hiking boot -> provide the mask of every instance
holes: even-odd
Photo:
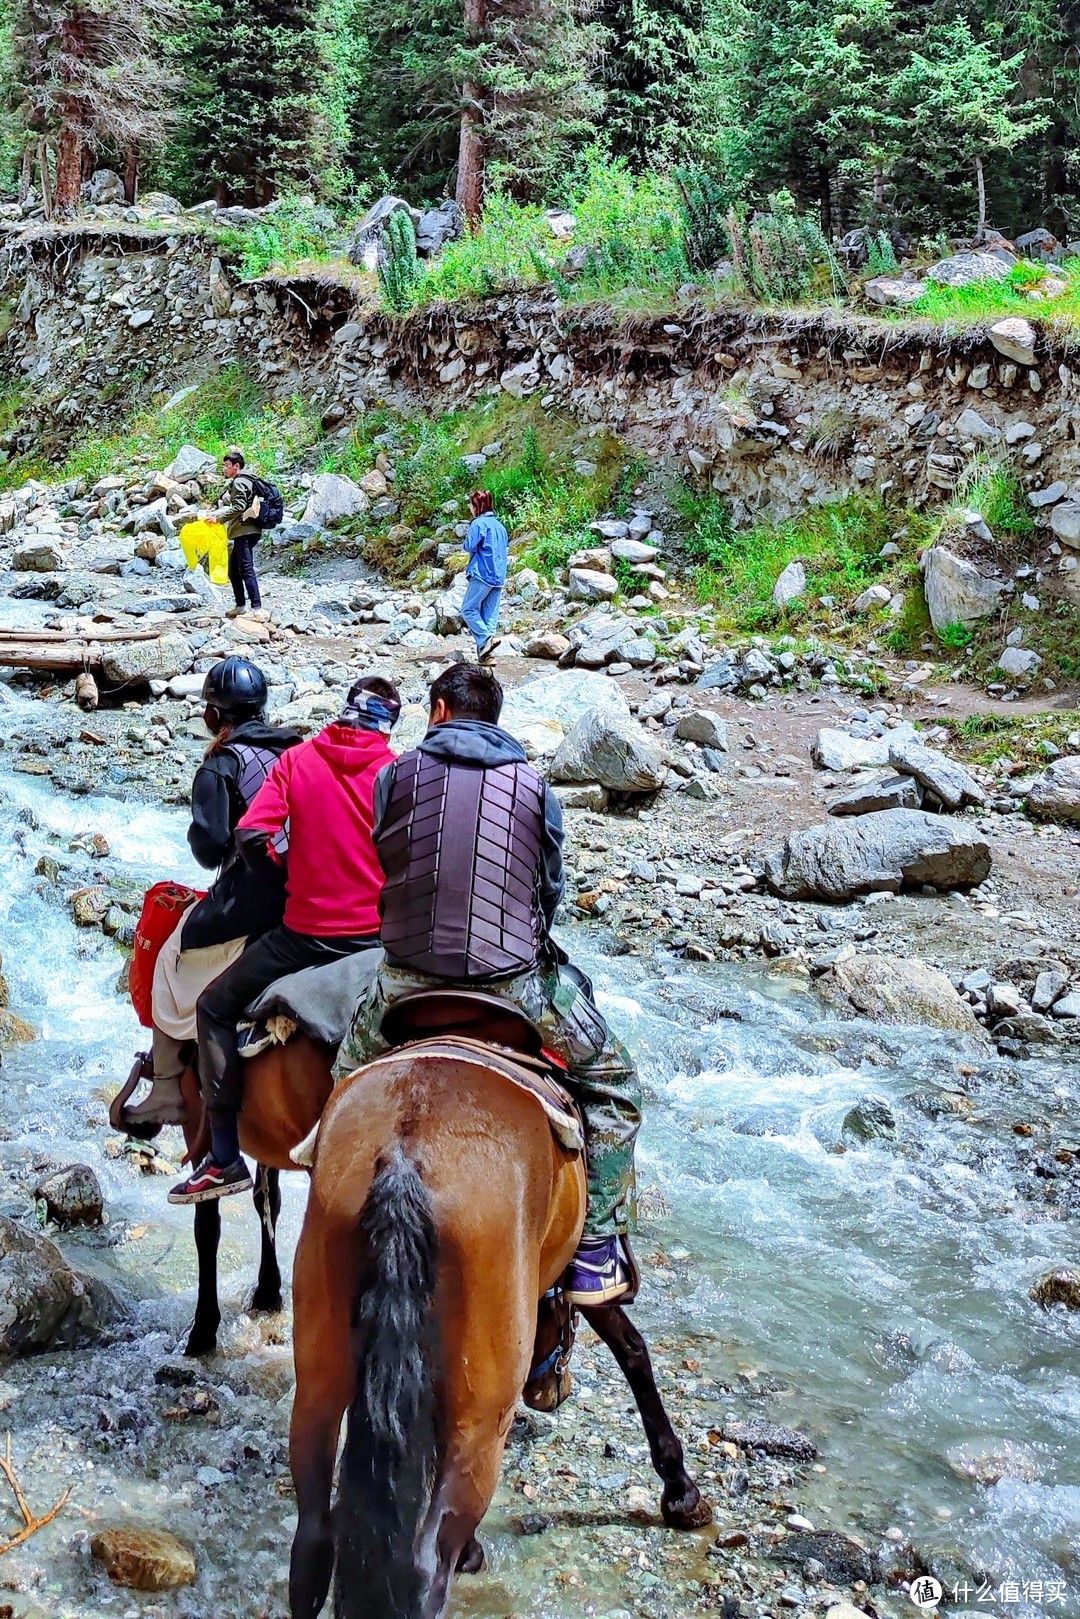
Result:
[[[188,1111],[182,1095],[179,1076],[154,1077],[150,1092],[140,1103],[125,1108],[123,1117],[125,1124],[138,1126],[144,1124],[160,1125],[183,1124],[188,1120]]]
[[[493,635],[489,637],[485,643],[478,649],[477,658],[479,663],[489,661],[497,647],[501,644],[502,637]]]
[[[208,1155],[188,1178],[172,1188],[167,1197],[170,1204],[194,1204],[218,1199],[253,1189],[253,1182],[244,1159],[239,1158],[232,1164],[224,1167],[217,1164],[212,1155]]]
[[[245,610],[243,606],[239,605],[233,605],[227,609],[224,616],[228,618],[233,619],[243,614]]]
[[[580,1307],[599,1306],[613,1303],[629,1296],[634,1290],[634,1275],[620,1236],[583,1238],[563,1280],[566,1300]]]

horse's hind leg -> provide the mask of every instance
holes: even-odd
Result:
[[[686,1470],[683,1449],[660,1397],[645,1340],[618,1303],[594,1308],[581,1307],[581,1313],[613,1354],[632,1391],[642,1419],[654,1468],[664,1484],[661,1501],[661,1509],[665,1522],[672,1527],[685,1529],[703,1527],[712,1521],[712,1509]]]
[[[281,1276],[276,1249],[276,1229],[281,1207],[280,1180],[279,1171],[259,1165],[257,1170],[253,1199],[260,1223],[261,1251],[258,1281],[252,1298],[251,1309],[256,1312],[277,1313],[282,1310]]]
[[[212,1354],[216,1348],[217,1332],[221,1321],[217,1285],[217,1259],[221,1226],[220,1205],[214,1200],[195,1205],[194,1232],[199,1268],[198,1299],[194,1321],[185,1351],[185,1355],[194,1357]]]

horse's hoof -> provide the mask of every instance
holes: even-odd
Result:
[[[679,1496],[669,1497],[666,1489],[661,1502],[662,1517],[668,1527],[683,1530],[699,1529],[712,1524],[714,1515],[711,1503],[703,1496],[695,1485]]]
[[[482,1571],[486,1561],[484,1549],[481,1543],[474,1537],[467,1542],[460,1555],[457,1566],[457,1572],[475,1574]]]
[[[283,1300],[280,1291],[263,1293],[256,1291],[252,1298],[250,1309],[250,1313],[257,1314],[280,1314],[283,1309]]]
[[[217,1331],[209,1332],[197,1328],[192,1330],[184,1351],[184,1356],[188,1358],[203,1358],[215,1354],[217,1347]]]

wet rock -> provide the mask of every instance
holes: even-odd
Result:
[[[329,529],[350,517],[365,515],[371,504],[368,495],[351,479],[342,474],[319,474],[313,480],[301,522]]]
[[[879,1024],[894,1025],[930,1024],[934,1027],[957,1031],[981,1038],[981,1029],[968,1002],[961,997],[946,976],[936,968],[915,958],[867,953],[839,959],[817,978],[817,988],[830,1003]]]
[[[96,886],[83,889],[74,894],[71,901],[73,919],[78,927],[100,927],[108,910],[110,901],[107,892],[103,887]]]
[[[0,1051],[18,1044],[31,1042],[37,1038],[37,1033],[33,1026],[7,1008],[0,1010]]]
[[[1044,1309],[1057,1305],[1062,1305],[1071,1310],[1080,1310],[1080,1267],[1063,1265],[1044,1274],[1030,1290],[1030,1298]]]
[[[662,786],[667,773],[666,757],[647,732],[631,717],[610,709],[592,709],[582,717],[560,745],[552,762],[550,774],[554,782],[598,782],[609,789],[637,792],[652,792]]]
[[[929,885],[942,891],[968,888],[982,882],[991,870],[991,853],[984,836],[971,828],[920,811],[893,810],[822,824],[795,833],[765,859],[765,877],[771,892],[788,899],[821,899],[842,903],[862,894]]]
[[[675,736],[682,740],[692,741],[704,747],[712,748],[724,752],[728,752],[728,736],[726,724],[722,718],[709,710],[688,710],[680,716],[675,728]]]
[[[912,776],[893,775],[874,778],[829,803],[828,814],[836,816],[862,815],[884,810],[909,808],[918,809],[922,801],[922,795],[918,784]]]
[[[108,1296],[106,1290],[94,1289],[70,1267],[54,1244],[43,1236],[26,1230],[9,1218],[0,1216],[0,1355],[17,1356],[59,1347],[67,1347],[96,1334],[108,1316]]]
[[[840,1533],[826,1530],[790,1532],[776,1547],[773,1556],[782,1563],[802,1568],[812,1562],[820,1565],[823,1573],[814,1572],[813,1577],[819,1580],[824,1578],[834,1585],[854,1585],[858,1580],[870,1584],[880,1580],[881,1572],[875,1556],[859,1543]]]
[[[955,810],[967,803],[982,805],[986,800],[982,788],[965,766],[912,738],[889,739],[889,763],[896,771],[912,777],[933,794],[949,809]]]
[[[813,1441],[801,1432],[761,1420],[728,1420],[718,1432],[718,1439],[734,1444],[742,1449],[759,1451],[767,1456],[800,1461],[813,1461],[818,1453]]]
[[[130,1525],[107,1528],[96,1533],[91,1539],[91,1551],[115,1584],[142,1591],[165,1591],[192,1584],[197,1576],[194,1552],[182,1541],[167,1531]]]
[[[94,1171],[88,1165],[74,1164],[55,1171],[44,1178],[35,1189],[35,1196],[44,1200],[49,1219],[62,1226],[86,1225],[92,1226],[101,1224],[103,1215],[103,1193]]]
[[[152,679],[167,681],[190,670],[194,657],[192,646],[177,633],[167,633],[154,640],[125,643],[109,643],[104,650],[102,664],[105,677],[113,686],[147,682]]]
[[[939,545],[927,549],[922,560],[924,593],[933,628],[938,632],[954,624],[971,625],[999,609],[1004,587],[1002,582],[983,574],[975,564],[956,555],[947,548]]]
[[[946,1459],[955,1474],[963,1478],[968,1478],[985,1486],[993,1486],[1008,1477],[1028,1483],[1036,1481],[1041,1476],[1037,1457],[1029,1447],[1006,1439],[989,1448],[978,1446],[955,1446],[946,1452]]]
[[[1039,818],[1068,822],[1080,822],[1080,755],[1067,755],[1053,761],[1029,788],[1026,798],[1028,813]]]
[[[867,1095],[847,1112],[842,1123],[842,1134],[864,1141],[876,1139],[896,1139],[897,1125],[894,1112],[887,1099],[877,1095]]]

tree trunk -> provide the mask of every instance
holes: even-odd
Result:
[[[830,172],[823,162],[819,167],[820,222],[822,231],[827,240],[831,241],[833,232],[833,217]]]
[[[25,204],[32,188],[33,179],[34,147],[28,140],[23,149],[20,166],[18,197],[20,205]]]
[[[47,141],[43,135],[38,141],[38,161],[41,189],[42,202],[46,219],[54,218],[53,196],[50,166],[50,155]]]
[[[486,174],[486,162],[484,122],[484,88],[477,81],[467,80],[463,85],[456,198],[471,228],[478,224],[483,208]],[[465,39],[468,45],[475,46],[480,43],[487,23],[487,0],[464,0]]]
[[[137,202],[139,167],[139,148],[137,142],[133,142],[127,146],[125,154],[124,185],[125,202],[132,206]]]
[[[57,169],[53,201],[54,216],[58,218],[71,218],[77,211],[80,199],[82,175],[82,155],[83,143],[81,135],[71,122],[65,122],[61,128],[57,149]]]
[[[975,239],[976,243],[982,242],[985,238],[986,224],[986,196],[984,171],[981,157],[976,156],[975,163],[978,192],[978,224]]]

